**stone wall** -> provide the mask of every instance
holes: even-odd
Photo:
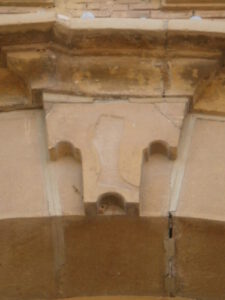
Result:
[[[155,295],[159,296],[174,295],[206,300],[223,300],[225,291],[224,282],[225,267],[223,262],[225,250],[224,232],[225,228],[224,184],[225,172],[224,168],[225,156],[224,148],[225,118],[203,116],[194,114],[187,117],[182,132],[182,136],[177,161],[169,161],[164,155],[155,153],[143,166],[144,170],[141,186],[143,192],[140,202],[146,216],[99,216],[90,217],[84,216],[82,194],[82,170],[79,162],[69,156],[62,157],[56,161],[49,161],[47,154],[46,135],[44,114],[41,110],[0,112],[0,137],[3,142],[0,149],[0,191],[1,195],[0,210],[0,233],[1,237],[0,250],[0,291],[2,299],[22,300],[41,299],[48,299],[78,296],[130,295]],[[168,219],[168,211],[171,211],[172,218]]]
[[[25,1],[19,1],[20,7],[10,0],[1,2],[0,35],[0,236],[0,296],[2,300],[17,300],[56,299],[79,296],[132,296],[185,297],[204,300],[224,300],[225,207],[224,203],[225,153],[225,72],[224,65],[225,29],[223,20],[155,20],[99,18],[92,20],[81,20],[78,15],[72,19],[69,3],[57,3],[56,8],[46,8],[44,1],[32,1],[32,7]],[[186,1],[179,2],[171,1],[161,2],[165,6],[154,7],[159,13],[177,15],[204,8],[205,13],[212,13],[210,2],[198,3],[189,0],[189,6],[184,8]],[[139,11],[137,2],[120,3],[128,11]],[[216,13],[223,13],[223,3],[218,1]],[[99,1],[99,11],[104,3]],[[87,1],[83,6],[86,12]]]
[[[91,12],[95,18],[140,18],[163,19],[189,19],[196,16],[205,19],[225,19],[225,7],[224,2],[219,0],[215,1],[210,0],[192,1],[185,1],[153,0],[88,0],[18,0],[0,0],[0,14],[5,13],[26,13],[38,11],[42,8],[52,9],[54,5],[59,14],[64,14],[72,17],[79,18],[86,12]]]
[[[96,18],[104,18],[108,17],[117,18],[141,18],[164,19],[188,19],[194,16],[199,16],[203,18],[225,18],[225,7],[222,1],[218,1],[214,2],[205,0],[206,1],[180,1],[146,0],[105,0],[107,1],[99,0],[55,0],[58,7],[66,13],[74,17],[81,17],[84,12],[92,12]]]

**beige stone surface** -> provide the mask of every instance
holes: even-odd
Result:
[[[55,163],[54,162],[48,163],[54,166],[54,171],[56,174],[56,183],[59,195],[60,203],[61,208],[59,212],[63,215],[84,215],[84,208],[82,194],[83,190],[82,177],[82,166],[80,162],[69,156],[65,156],[67,157],[63,157]]]
[[[163,62],[158,59],[150,59],[135,57],[126,57],[102,56],[100,60],[98,56],[79,57],[79,60],[74,60],[73,56],[60,54],[56,51],[45,50],[37,52],[36,50],[28,51],[14,51],[7,54],[7,67],[24,80],[28,88],[32,90],[39,90],[46,89],[57,92],[62,92],[87,95],[116,96],[162,96],[163,92],[163,78],[162,74]]]
[[[59,40],[69,33],[73,35],[74,31],[77,35],[83,30],[88,29],[93,32],[97,30],[118,30],[135,31],[137,32],[144,31],[152,36],[157,41],[161,38],[166,38],[165,32],[170,31],[174,34],[179,32],[186,36],[186,35],[201,34],[207,37],[214,35],[214,37],[224,37],[223,20],[204,20],[197,22],[194,20],[174,20],[172,19],[168,21],[163,19],[136,19],[136,20],[128,18],[121,19],[113,18],[103,18],[91,20],[86,20],[67,17],[65,14],[64,18],[57,15],[54,10],[47,10],[37,13],[6,14],[2,14],[0,22],[0,33],[6,32],[11,33],[15,32],[28,31],[32,29],[39,30],[43,32],[50,28],[54,28],[54,36]],[[68,44],[69,40],[68,38],[63,41],[64,45]],[[17,36],[17,38],[22,38],[21,36]],[[5,42],[3,38],[1,42]]]
[[[165,142],[174,154],[179,141],[180,129],[182,125],[182,121],[186,111],[186,106],[185,102],[175,103],[159,103],[153,104],[141,103],[130,103],[126,101],[120,101],[85,103],[71,103],[67,104],[52,100],[50,109],[46,110],[46,120],[48,136],[48,147],[53,158],[57,158],[57,148],[63,142],[70,143],[73,149],[77,149],[80,153],[82,161],[83,179],[83,191],[84,203],[96,203],[100,196],[106,193],[118,193],[129,203],[139,204],[139,189],[141,177],[141,172],[143,156],[143,151],[149,151],[148,148],[155,141]]]
[[[224,222],[220,222],[197,219],[185,218],[176,218],[174,222],[175,227],[176,249],[176,258],[175,265],[177,277],[176,282],[177,291],[176,295],[180,295],[196,299],[202,299],[206,300],[213,299],[223,300],[225,292],[224,280],[225,268],[224,260],[225,246],[224,234],[225,230]]]
[[[193,58],[184,58],[176,57],[168,61],[168,67],[169,71],[168,82],[166,88],[165,94],[168,96],[173,96],[182,95],[192,96],[195,92],[196,88],[202,79],[208,76],[212,71],[214,69],[218,68],[219,62],[215,59],[202,59],[191,57]]]
[[[225,170],[223,166],[223,161],[225,161],[224,147],[225,119],[212,118],[210,119],[199,117],[194,120],[194,127],[190,133],[192,137],[188,151],[187,159],[185,163],[185,168],[176,216],[190,218],[199,218],[212,220],[225,221],[225,212],[224,199],[225,187],[224,182]]]
[[[214,36],[214,38],[218,36],[223,36],[225,30],[224,29],[224,22],[220,20],[214,22],[214,20],[201,20],[200,22],[196,22],[196,20],[169,20],[167,29],[172,33],[176,31],[176,32],[180,32],[185,35],[198,34],[205,34],[209,36]]]
[[[145,96],[149,95],[156,96],[161,95],[163,87],[161,72],[161,62],[156,59],[148,59],[136,57],[122,57],[102,56],[100,60],[98,56],[80,57],[79,60],[74,60],[73,57],[63,56],[57,56],[57,65],[56,67],[58,72],[57,76],[62,80],[56,88],[60,89],[60,84],[64,90],[64,86],[71,91],[75,91],[78,93],[88,95],[111,95],[120,96],[134,95]],[[80,47],[78,43],[76,47]]]
[[[42,169],[42,160],[40,152],[40,145],[42,137],[40,134],[40,127],[38,123],[41,117],[41,111],[23,111],[19,112],[0,113],[0,135],[3,142],[0,149],[0,162],[1,166],[0,179],[0,192],[1,196],[0,209],[0,218],[33,217],[38,216],[42,217],[48,215],[48,206],[45,198],[44,183],[44,175]]]
[[[133,300],[137,300],[141,299],[146,300],[168,300],[172,298],[164,297],[154,297],[142,296],[140,297],[130,296],[131,297],[125,296],[109,297],[105,296],[106,297],[102,296],[104,297],[83,297],[81,298],[77,297],[73,298],[59,299],[56,300],[60,300],[94,300],[124,300],[128,299]],[[176,297],[174,297],[174,300],[191,300],[191,299]]]
[[[130,0],[114,0],[102,1],[92,0],[91,2],[87,0],[32,0],[2,0],[0,3],[0,11],[4,13],[14,13],[18,14],[22,12],[30,13],[34,11],[34,8],[38,8],[43,7],[49,10],[50,8],[55,6],[55,10],[60,14],[64,14],[70,16],[70,17],[81,18],[82,14],[88,11],[93,13],[96,18],[106,18],[104,17],[113,18],[117,17],[120,18],[157,18],[159,17],[169,19],[177,18],[181,19],[192,16],[192,14],[197,15],[199,9],[203,10],[203,18],[205,10],[210,16],[210,11],[217,10],[218,13],[214,13],[209,17],[214,18],[221,18],[221,12],[224,12],[224,5],[223,0],[219,0],[215,2],[211,0],[199,1],[178,1],[174,0],[172,1],[162,0],[164,1],[156,0],[146,1],[136,0],[131,2]]]
[[[130,295],[166,295],[164,284],[164,273],[165,265],[163,240],[167,233],[167,219],[151,219],[129,218],[125,217],[87,218],[19,218],[12,220],[0,220],[1,241],[0,248],[0,259],[1,263],[0,274],[0,291],[2,299],[22,300],[39,299],[52,299],[79,296]]]
[[[225,29],[223,20],[186,20],[193,15],[205,18],[224,18],[224,1],[157,1],[122,0],[112,1],[66,1],[56,0],[57,9],[40,9],[41,1],[20,1],[2,0],[0,4],[0,111],[30,108],[34,110],[0,112],[0,137],[2,142],[0,152],[0,298],[4,300],[59,299],[77,296],[134,295],[141,296],[146,295],[159,296],[179,296],[208,300],[224,300],[224,255],[225,251],[224,232],[225,209],[224,202],[224,149],[225,145],[224,68]],[[140,205],[140,216],[126,215],[119,193],[128,204]],[[104,216],[85,216],[86,203],[95,205]],[[84,11],[92,11],[97,19],[87,21],[79,18]],[[205,115],[188,114],[183,127],[186,104],[190,100],[189,111],[209,114]],[[102,195],[107,195],[108,202],[98,206]],[[133,19],[103,19],[114,16]],[[45,112],[35,109],[44,105]],[[35,5],[32,9],[24,4]],[[157,19],[135,19],[144,17]]]
[[[147,97],[160,97],[165,96],[172,98],[168,101],[173,102],[175,97],[182,99],[186,96],[194,98],[193,108],[197,111],[223,113],[223,73],[220,69],[220,63],[219,52],[193,52],[181,50],[177,51],[177,58],[174,57],[176,49],[171,49],[170,56],[167,62],[161,57],[164,51],[162,48],[159,53],[153,52],[154,58],[140,58],[133,55],[126,57],[118,53],[118,56],[106,55],[101,56],[101,60],[98,55],[79,56],[79,60],[74,60],[70,52],[66,54],[59,53],[56,45],[50,49],[43,45],[36,49],[27,49],[23,47],[5,48],[5,58],[8,68],[2,68],[2,73],[8,73],[13,75],[16,81],[20,82],[22,78],[27,94],[22,104],[20,98],[15,98],[13,103],[9,102],[11,98],[4,96],[1,106],[2,110],[12,109],[18,107],[29,107],[27,106],[42,107],[42,90],[47,89],[53,93],[95,96],[103,97],[130,97],[130,101],[133,102],[139,97],[139,102],[154,102],[150,99],[146,100]],[[205,56],[205,58],[196,58],[197,55]],[[213,75],[218,69],[218,75]],[[191,57],[181,57],[189,55]],[[6,92],[7,85],[4,86]]]
[[[164,297],[153,297],[149,296],[149,297],[144,296],[140,297],[131,296],[129,297],[125,296],[109,297],[105,296],[107,297],[101,296],[103,297],[83,297],[81,298],[77,297],[73,298],[59,299],[56,300],[60,300],[95,300],[130,300],[142,300],[140,299],[147,300],[169,300],[172,298]],[[173,297],[174,300],[195,300],[193,299],[187,298]]]
[[[24,82],[7,69],[5,68],[0,68],[0,103],[1,110],[3,110],[8,107],[23,107],[26,102],[27,99],[26,94],[26,90]]]
[[[203,112],[213,114],[224,114],[225,110],[224,87],[225,74],[224,69],[220,69],[219,71],[215,73],[213,77],[205,83],[202,83],[203,86],[196,98],[193,109],[198,112]]]
[[[1,0],[0,2],[0,6],[33,6],[46,7],[50,7],[54,6],[54,0]]]
[[[48,160],[47,146],[45,142],[46,136],[43,114],[40,110],[35,110],[31,111],[22,111],[3,113],[0,114],[0,134],[1,138],[4,142],[1,147],[0,152],[0,162],[1,166],[0,177],[0,191],[1,195],[0,208],[0,219],[27,217],[44,217],[50,215],[80,215],[84,215],[82,196],[82,175],[81,166],[79,162],[68,157],[61,159],[57,164]],[[17,134],[13,135],[16,130]]]
[[[10,32],[10,33],[14,31],[25,31],[25,32],[33,27],[34,29],[36,24],[36,28],[42,28],[42,30],[44,30],[48,27],[52,26],[56,18],[55,13],[54,11],[44,11],[40,14],[36,13],[28,13],[30,14],[22,13],[17,15],[13,14],[5,14],[1,15],[0,24],[0,28],[1,32]],[[27,25],[29,26],[24,26]]]
[[[169,211],[171,192],[171,179],[173,167],[174,163],[165,156],[161,154],[154,154],[145,162],[143,162],[141,178],[140,191],[140,207],[141,215],[150,217],[163,216],[161,215],[167,216]]]
[[[213,74],[221,68],[223,28],[223,22],[204,21],[200,22],[188,21],[137,20],[134,22],[129,19],[118,22],[113,19],[101,19],[89,21],[73,19],[62,22],[58,20],[53,27],[53,16],[49,14],[40,17],[28,27],[26,27],[34,13],[24,19],[18,17],[21,26],[20,30],[25,33],[26,42],[30,39],[31,30],[41,31],[41,36],[37,35],[36,44],[9,46],[8,42],[12,43],[16,29],[15,22],[10,15],[9,20],[3,18],[2,22],[3,42],[7,42],[2,54],[4,65],[3,72],[11,72],[18,76],[16,80],[23,80],[27,92],[26,106],[42,107],[42,91],[46,89],[53,92],[87,96],[116,97],[161,97],[165,96],[172,97],[194,97],[194,109],[198,111],[223,113],[223,90],[222,83],[223,77],[222,73],[213,79]],[[4,104],[2,109],[13,109],[9,98]],[[39,44],[41,38],[47,38],[50,44]],[[15,100],[15,107],[21,107],[20,99]],[[219,99],[215,98],[214,89],[218,95]],[[214,35],[220,40],[215,42]],[[165,47],[167,43],[169,47],[167,51]],[[54,32],[47,33],[51,28]],[[5,33],[9,31],[13,36]],[[209,95],[205,97],[204,91]],[[25,43],[20,39],[19,43]]]
[[[219,13],[213,17],[219,18],[219,16],[220,12],[224,12],[224,8],[225,8],[223,0],[214,1],[210,0],[191,1],[167,0],[145,0],[147,1],[137,0],[132,1],[130,0],[112,0],[104,1],[92,0],[91,2],[87,0],[56,0],[56,7],[57,11],[68,15],[76,18],[80,18],[84,12],[88,11],[92,13],[96,18],[103,18],[105,17],[112,18],[116,17],[121,18],[157,18],[159,15],[163,18],[169,19],[178,18],[182,19],[188,16],[197,15],[196,10],[200,9],[203,11],[208,11],[217,10]]]
[[[176,9],[198,8],[213,9],[217,8],[218,9],[224,9],[225,5],[223,0],[218,0],[214,1],[210,0],[201,0],[197,1],[193,0],[163,0],[162,3],[162,7]]]
[[[65,230],[64,235],[66,247],[65,248],[65,256],[66,260],[62,267],[61,274],[61,290],[65,297],[78,296],[82,296],[128,295],[166,295],[166,291],[164,285],[164,272],[166,263],[164,259],[164,246],[162,241],[167,233],[167,223],[166,219],[160,218],[147,219],[133,218],[123,216],[103,217],[80,219],[82,220],[69,219],[65,220]]]
[[[52,230],[48,220],[44,218],[15,218],[17,219],[0,220],[0,233],[1,237],[0,250],[0,260],[1,264],[0,273],[0,289],[1,299],[28,300],[38,298],[48,299],[55,296],[55,291],[54,258],[54,245],[52,242]],[[24,207],[25,212],[28,207]],[[35,196],[33,193],[33,199]]]

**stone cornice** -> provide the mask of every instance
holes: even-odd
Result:
[[[167,9],[210,9],[223,9],[225,8],[225,4],[223,0],[218,0],[214,1],[210,0],[199,1],[193,0],[190,1],[186,0],[162,0],[162,8]]]
[[[38,13],[5,15],[1,15],[0,24],[0,33],[8,33],[33,30],[34,29],[44,30],[46,27],[51,28],[56,35],[62,31],[66,33],[68,36],[72,33],[76,33],[80,31],[86,31],[93,32],[98,31],[98,34],[108,31],[119,32],[147,33],[154,34],[164,33],[165,35],[170,34],[181,36],[193,36],[200,35],[207,38],[216,37],[225,38],[225,30],[224,21],[212,20],[164,20],[142,19],[121,19],[111,18],[103,19],[105,18],[90,20],[74,19],[64,16],[67,18],[62,21],[59,16],[53,11],[44,11],[46,12]],[[164,34],[161,38],[165,38]]]
[[[19,7],[23,6],[28,7],[34,7],[36,6],[41,7],[53,7],[54,5],[54,0],[15,0],[0,0],[0,6],[15,6]]]
[[[171,21],[157,20],[105,19],[85,20],[68,18],[64,20],[53,12],[49,11],[44,13],[13,15],[2,16],[0,22],[1,66],[9,71],[21,81],[20,86],[24,86],[23,96],[18,98],[20,103],[15,104],[15,100],[7,102],[2,101],[1,110],[41,106],[42,91],[51,91],[57,93],[69,94],[81,96],[129,98],[136,97],[144,98],[165,97],[187,97],[192,100],[193,108],[198,101],[197,111],[219,113],[224,113],[224,108],[218,107],[218,99],[212,99],[213,104],[208,111],[201,98],[214,80],[217,84],[217,77],[223,77],[224,71],[225,28],[223,21],[185,21],[175,20]],[[221,96],[223,93],[223,85],[219,86],[214,84],[213,88],[221,90]],[[27,97],[26,105],[21,102],[22,97]],[[219,101],[223,104],[223,98]]]

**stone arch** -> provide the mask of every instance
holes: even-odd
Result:
[[[60,141],[53,147],[49,149],[49,153],[51,161],[52,160],[57,160],[65,156],[72,156],[72,157],[80,162],[82,161],[80,149],[74,147],[73,144],[67,141]]]
[[[165,141],[160,140],[156,140],[156,141],[151,142],[148,149],[148,155],[150,156],[156,154],[160,154],[165,156],[169,159],[171,160],[175,160],[177,155],[177,150],[176,148],[171,146]]]
[[[109,192],[102,194],[99,198],[97,202],[97,214],[102,215],[125,215],[126,213],[126,202],[124,198],[121,194],[114,192]]]

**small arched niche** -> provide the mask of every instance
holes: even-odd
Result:
[[[81,162],[81,155],[80,150],[74,147],[71,142],[66,141],[62,141],[58,143],[57,143],[55,147],[49,149],[50,159],[53,160],[57,160],[62,158],[63,157],[70,156],[74,158],[76,160],[80,162]]]
[[[143,159],[142,171],[140,189],[140,215],[145,216],[159,216],[166,215],[168,211],[169,206],[170,194],[170,183],[173,165],[173,161],[176,157],[176,148],[170,147],[167,142],[161,141],[153,141],[149,146],[144,152]]]
[[[53,165],[57,180],[57,186],[61,202],[62,213],[66,215],[84,215],[83,192],[82,167],[82,160],[80,151],[74,147],[71,143],[66,141],[62,141],[49,151],[52,166]]]
[[[176,148],[174,147],[169,146],[167,142],[159,140],[157,141],[152,142],[148,148],[147,155],[148,157],[153,155],[156,154],[160,154],[166,157],[171,160],[175,160],[176,158]]]
[[[120,194],[112,192],[108,192],[110,193],[106,193],[100,196],[97,202],[97,214],[100,215],[126,215],[126,204],[124,199]]]

